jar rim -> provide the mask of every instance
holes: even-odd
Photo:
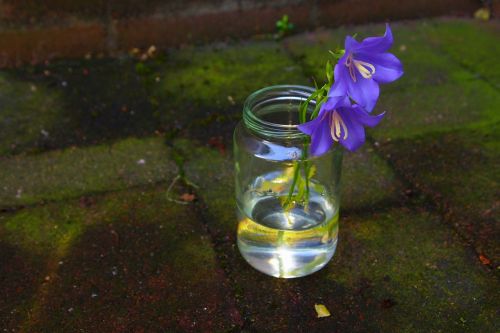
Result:
[[[243,119],[246,126],[258,134],[266,136],[281,138],[303,138],[307,136],[298,129],[299,123],[293,124],[286,124],[271,122],[261,118],[255,111],[260,105],[268,102],[287,103],[293,101],[298,105],[305,100],[314,92],[314,88],[300,85],[274,85],[257,90],[248,96],[244,103],[243,110]],[[315,102],[313,99],[308,108],[315,107]]]

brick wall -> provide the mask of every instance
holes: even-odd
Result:
[[[111,53],[136,47],[146,47],[153,44],[160,47],[168,47],[195,42],[205,42],[233,37],[237,38],[275,31],[275,22],[286,12],[299,31],[322,26],[334,27],[339,25],[442,15],[471,15],[482,3],[478,0],[270,0],[187,0],[181,1],[161,0],[0,0],[0,66],[9,66],[30,62],[34,63],[56,57],[77,57],[89,53]]]

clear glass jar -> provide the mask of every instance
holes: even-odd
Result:
[[[235,184],[239,223],[237,241],[240,252],[249,264],[261,272],[275,277],[290,278],[308,275],[322,268],[332,257],[336,249],[338,233],[339,199],[339,186],[342,157],[342,151],[337,145],[321,157],[312,157],[308,152],[309,138],[297,129],[299,105],[313,92],[312,88],[300,86],[272,86],[255,92],[248,97],[244,105],[243,119],[236,127],[234,135]],[[315,102],[311,102],[307,113],[311,113]]]

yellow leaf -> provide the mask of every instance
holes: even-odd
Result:
[[[328,309],[322,304],[316,304],[314,305],[317,315],[318,318],[327,317],[328,317],[331,315]]]
[[[474,17],[477,19],[487,21],[490,19],[490,10],[487,8],[480,8],[474,13]]]

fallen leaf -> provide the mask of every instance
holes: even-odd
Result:
[[[331,315],[328,309],[324,305],[320,304],[316,304],[314,305],[317,315],[318,318],[327,317],[331,316]]]
[[[186,193],[185,193],[180,196],[180,198],[181,200],[187,202],[191,202],[196,198],[194,194]]]
[[[487,8],[479,8],[474,14],[475,19],[486,21],[488,21],[490,18],[490,10]]]
[[[479,255],[479,260],[480,260],[482,264],[486,265],[490,265],[491,264],[491,260],[482,254]]]

